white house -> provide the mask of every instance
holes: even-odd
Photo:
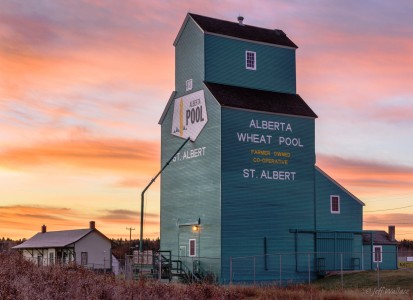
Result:
[[[90,220],[90,226],[86,229],[55,231],[47,232],[44,224],[41,231],[23,243],[12,248],[19,250],[23,255],[27,259],[35,262],[39,265],[67,264],[72,262],[90,268],[104,270],[110,270],[112,265],[111,242],[112,241],[95,228],[95,222]]]

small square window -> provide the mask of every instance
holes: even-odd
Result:
[[[246,69],[252,70],[256,70],[256,52],[250,51],[246,51],[246,57],[245,55],[246,61]]]
[[[186,80],[186,91],[188,91],[192,90],[193,86],[192,81],[192,79],[188,79],[190,80]]]
[[[382,246],[374,246],[373,249],[373,262],[382,262]]]
[[[189,242],[189,256],[192,257],[196,256],[196,239],[190,239]]]
[[[330,198],[330,205],[331,213],[334,214],[340,214],[340,197],[335,195],[331,195]]]

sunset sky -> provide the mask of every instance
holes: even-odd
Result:
[[[48,231],[84,228],[95,219],[97,228],[109,237],[129,237],[128,227],[134,227],[133,238],[139,237],[140,193],[160,168],[160,128],[158,121],[174,87],[174,48],[172,44],[186,15],[190,12],[235,22],[238,15],[243,15],[245,24],[268,28],[282,29],[297,46],[297,91],[319,117],[316,121],[316,141],[317,165],[364,202],[364,229],[387,230],[387,225],[396,225],[396,239],[413,239],[413,1],[359,0],[282,1],[276,0],[236,1],[232,0],[207,1],[78,0],[1,0],[0,5],[0,237],[30,238],[46,223]],[[145,237],[154,238],[159,237],[159,180],[147,192],[145,219]]]

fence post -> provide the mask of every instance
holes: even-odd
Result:
[[[230,285],[232,285],[232,256],[230,256]]]
[[[280,276],[279,274],[280,280],[280,286],[282,286],[282,256],[280,253],[280,267],[279,265],[280,272]]]
[[[307,254],[308,259],[307,257],[308,265],[308,285],[310,285],[311,281],[311,277],[310,270],[311,272],[310,263],[310,253]]]
[[[192,257],[192,261],[191,266],[192,264],[192,270],[191,275],[193,276],[191,276],[192,278],[192,282],[194,282],[194,257]]]
[[[256,256],[254,256],[253,259],[253,272],[254,284],[255,286],[256,276]]]
[[[343,253],[340,253],[340,261],[341,277],[341,285],[342,289],[344,288],[343,279]]]
[[[158,254],[159,273],[159,281],[161,281],[162,277],[162,257],[160,251]]]
[[[379,261],[377,261],[377,287],[380,288],[380,282],[379,267]]]

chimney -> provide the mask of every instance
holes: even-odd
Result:
[[[240,16],[239,15],[237,19],[239,23],[239,25],[243,25],[241,26],[245,25],[243,23],[244,17]]]
[[[95,229],[95,221],[90,221],[90,229]]]
[[[391,241],[395,241],[396,240],[395,237],[395,226],[393,225],[389,225],[388,228],[389,237]]]
[[[42,225],[41,230],[42,233],[46,233],[46,226],[44,225]]]

